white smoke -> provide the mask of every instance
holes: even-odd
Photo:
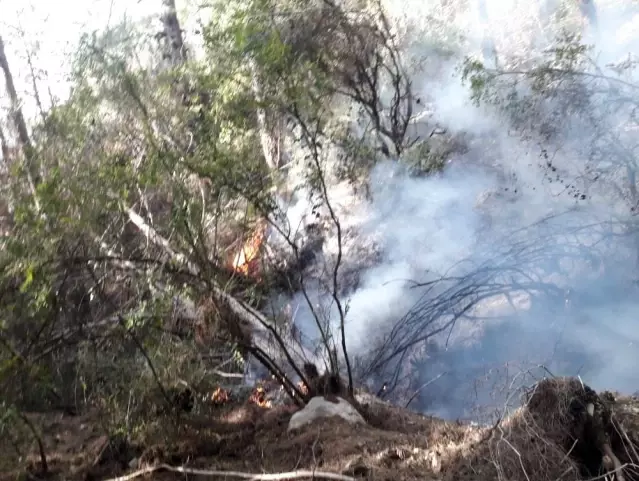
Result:
[[[632,214],[624,200],[601,182],[593,187],[586,167],[601,132],[584,129],[584,121],[567,113],[557,124],[559,141],[543,141],[536,137],[523,138],[494,107],[473,105],[468,87],[462,84],[458,68],[467,54],[481,58],[485,32],[489,32],[499,59],[526,61],[539,57],[552,39],[552,31],[542,13],[549,11],[547,3],[487,0],[483,17],[478,19],[479,3],[454,10],[452,2],[391,2],[387,8],[405,36],[405,54],[412,62],[424,61],[413,73],[414,88],[422,98],[429,126],[438,125],[453,135],[466,135],[467,152],[452,155],[442,176],[413,178],[394,162],[382,163],[374,169],[371,180],[372,203],[355,197],[341,201],[340,220],[356,229],[360,245],[373,238],[380,255],[374,266],[362,272],[358,288],[347,297],[346,336],[350,354],[366,358],[397,321],[409,314],[416,323],[435,301],[414,284],[447,275],[474,275],[489,282],[528,278],[553,283],[553,277],[540,275],[543,253],[561,251],[561,266],[574,276],[555,280],[560,307],[543,297],[531,298],[518,291],[509,300],[501,295],[484,299],[466,317],[434,339],[441,351],[426,352],[425,361],[413,370],[415,388],[441,373],[448,373],[433,383],[416,407],[450,417],[468,415],[473,403],[501,405],[518,382],[525,383],[549,369],[556,375],[578,375],[593,387],[635,391],[639,385],[639,374],[634,367],[639,359],[633,325],[639,305],[618,293],[632,291],[631,278],[637,253],[618,232],[627,233]],[[620,62],[639,47],[639,11],[628,2],[601,1],[596,2],[596,28],[585,29],[585,41],[594,43],[593,61],[603,73],[610,62]],[[593,97],[594,107],[601,110],[607,131],[618,134],[624,145],[639,145],[639,130],[618,132],[620,123],[628,124],[628,113],[616,111]],[[308,337],[315,337],[314,322],[303,296],[294,298],[295,321]],[[336,322],[336,308],[318,288],[312,298]],[[575,282],[599,294],[582,299],[570,298]],[[624,80],[639,103],[638,75],[629,72]],[[511,272],[495,277],[480,277],[480,270]],[[440,48],[444,42],[451,48],[444,55]],[[588,259],[590,255],[606,261],[602,264]]]

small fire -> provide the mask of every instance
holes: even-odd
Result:
[[[212,393],[211,398],[211,400],[214,404],[219,405],[227,403],[230,399],[230,395],[228,391],[220,387],[219,387]]]
[[[267,224],[264,222],[260,222],[251,236],[247,240],[239,252],[235,256],[232,263],[233,269],[237,272],[246,275],[253,275],[259,273],[259,254],[265,237]]]
[[[279,390],[284,390],[283,386],[273,378],[260,381],[248,397],[248,403],[263,408],[273,408],[273,401],[267,398],[269,394]],[[210,401],[215,405],[220,406],[229,403],[231,400],[230,392],[220,387],[217,387],[210,396]],[[297,386],[301,393],[305,396],[308,392],[308,389],[304,382],[300,381]]]
[[[308,394],[309,390],[308,391],[308,387],[303,381],[299,381],[297,384],[297,386],[301,393],[305,396]]]
[[[260,407],[264,408],[268,408],[272,407],[271,401],[266,399],[266,391],[264,387],[258,386],[253,392],[249,398],[249,402],[255,404]]]

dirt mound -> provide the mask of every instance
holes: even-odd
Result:
[[[265,472],[270,473],[288,472],[302,469],[335,473],[372,479],[405,481],[431,479],[426,476],[440,470],[442,462],[433,447],[441,445],[443,453],[446,444],[458,444],[465,436],[466,427],[455,423],[448,423],[432,418],[406,413],[399,409],[388,407],[369,416],[372,425],[354,426],[337,419],[330,419],[316,422],[292,434],[286,434],[291,412],[283,408],[266,409],[255,413],[251,420],[238,429],[221,437],[217,442],[212,443],[198,435],[179,452],[175,449],[166,452],[169,456],[143,459],[144,463],[167,463],[175,466],[187,461],[190,467],[223,471]],[[154,473],[163,479],[182,477],[179,473]],[[212,462],[211,445],[219,446]]]
[[[625,481],[639,480],[629,465],[638,459],[636,436],[639,431],[639,401],[634,398],[620,398],[608,393],[599,395],[575,379],[553,379],[540,382],[528,393],[525,406],[495,426],[483,427],[447,422],[381,403],[372,403],[363,409],[368,425],[351,425],[337,419],[317,421],[293,433],[287,433],[288,420],[297,408],[285,406],[266,408],[254,405],[228,406],[213,414],[184,416],[179,420],[162,418],[134,440],[125,443],[98,435],[95,429],[86,427],[91,423],[90,414],[81,418],[61,417],[56,424],[46,427],[47,446],[53,478],[74,480],[107,479],[164,464],[178,468],[183,471],[158,470],[146,475],[145,479],[183,479],[185,470],[203,470],[200,474],[215,472],[278,473],[307,470],[373,480],[443,480],[447,481],[508,479],[512,481],[585,480],[615,469],[603,446],[608,446],[621,465]],[[106,455],[106,440],[112,454]]]
[[[556,378],[542,381],[536,385],[527,393],[525,405],[489,431],[484,439],[471,449],[471,456],[458,460],[457,467],[448,479],[508,479],[512,481],[549,480],[580,480],[602,478],[607,474],[616,473],[619,480],[638,480],[637,471],[631,466],[638,462],[636,435],[639,410],[628,416],[628,409],[623,410],[613,394],[605,392],[600,395],[576,378]],[[632,426],[630,432],[625,425]]]
[[[275,408],[255,412],[255,417],[234,433],[220,439],[218,445],[223,448],[216,453],[212,464],[210,449],[211,443],[200,438],[200,444],[209,446],[209,452],[203,453],[194,451],[195,444],[190,444],[191,451],[181,453],[178,460],[174,449],[171,454],[172,459],[157,457],[152,462],[176,465],[188,459],[190,467],[214,469],[218,471],[233,471],[278,473],[305,470],[338,473],[347,476],[378,480],[403,481],[436,479],[436,473],[440,472],[447,460],[446,454],[452,446],[470,445],[467,441],[477,430],[458,423],[449,423],[433,418],[419,415],[391,406],[377,406],[367,411],[368,425],[352,425],[338,419],[327,419],[315,422],[289,435],[287,429],[291,409]],[[181,473],[153,473],[163,479],[182,477]]]

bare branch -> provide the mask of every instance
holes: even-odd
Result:
[[[274,481],[298,479],[308,478],[333,480],[340,481],[355,481],[355,478],[339,474],[312,470],[302,470],[273,474],[257,474],[232,471],[226,471],[206,470],[182,467],[176,467],[165,464],[161,465],[145,468],[123,476],[108,479],[104,481],[128,481],[147,474],[163,470],[191,475],[202,476],[210,476],[234,478],[245,479],[256,481]]]

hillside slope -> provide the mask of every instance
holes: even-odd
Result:
[[[31,416],[31,420],[42,427],[51,479],[133,479],[139,477],[158,479],[183,479],[186,473],[203,475],[208,479],[311,479],[300,470],[315,470],[315,479],[426,480],[529,480],[562,479],[579,480],[603,474],[603,470],[614,470],[614,462],[607,456],[601,457],[599,446],[609,446],[623,468],[623,478],[627,481],[639,478],[639,472],[628,466],[636,462],[639,443],[639,398],[617,395],[608,392],[597,394],[575,378],[558,378],[540,382],[527,395],[527,404],[495,425],[488,427],[446,421],[414,413],[369,397],[362,403],[368,426],[351,426],[338,419],[327,419],[291,433],[287,432],[288,420],[297,408],[283,405],[267,408],[248,403],[229,403],[206,415],[182,415],[177,423],[171,418],[159,418],[129,442],[100,434],[100,420],[94,412],[81,415]],[[37,479],[38,458],[36,449],[31,456],[30,471]],[[5,472],[3,479],[18,479],[19,471]],[[266,478],[262,473],[282,474]],[[165,468],[152,470],[164,464]]]

